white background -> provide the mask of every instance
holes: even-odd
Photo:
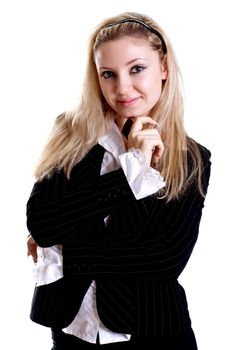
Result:
[[[230,124],[232,117],[232,96],[233,29],[230,5],[231,1],[197,0],[193,1],[171,0],[150,1],[144,0],[91,1],[59,0],[0,0],[0,100],[1,200],[1,220],[0,286],[0,349],[11,349],[38,350],[51,348],[50,333],[49,329],[32,323],[29,318],[29,312],[33,286],[31,271],[32,261],[26,255],[26,243],[25,206],[33,184],[33,171],[38,158],[56,116],[65,110],[74,106],[79,95],[85,65],[87,40],[95,26],[104,18],[127,10],[142,12],[151,16],[163,27],[173,43],[183,75],[186,94],[186,127],[189,134],[212,151],[212,175],[200,230],[199,238],[189,263],[179,280],[186,289],[189,307],[200,350],[233,350],[232,331],[233,297],[232,278],[232,161],[232,128]]]

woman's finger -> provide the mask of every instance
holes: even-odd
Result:
[[[133,123],[131,127],[131,131],[129,132],[133,132],[143,130],[145,127],[146,125],[146,129],[151,129],[155,128],[158,124],[157,122],[150,117],[146,116],[141,116],[139,117],[132,117]]]
[[[29,235],[27,241],[27,254],[28,256],[32,256],[32,258],[35,264],[37,261],[37,245],[36,243],[31,236],[32,235]]]

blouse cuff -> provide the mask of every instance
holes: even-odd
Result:
[[[148,196],[154,194],[166,185],[164,178],[160,174],[160,172],[150,167],[146,163],[146,158],[139,149],[130,148],[127,153],[121,154],[119,157],[119,161],[122,169],[126,177],[130,187],[136,199],[140,199]]]

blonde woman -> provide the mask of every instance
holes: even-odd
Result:
[[[33,321],[52,328],[53,349],[89,349],[100,348],[129,349],[143,345],[148,349],[167,349],[191,350],[198,349],[193,331],[184,289],[178,282],[178,278],[188,262],[196,242],[210,175],[210,152],[187,135],[183,122],[183,99],[180,73],[171,44],[163,30],[153,19],[141,14],[128,12],[105,20],[99,24],[90,38],[87,67],[80,104],[76,109],[63,113],[58,117],[35,173],[36,181],[27,204],[27,226],[29,231],[28,252],[34,258],[36,282],[30,316]]]

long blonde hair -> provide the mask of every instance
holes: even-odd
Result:
[[[73,110],[65,112],[57,117],[49,139],[35,172],[35,176],[39,180],[52,174],[54,170],[64,169],[68,178],[74,165],[82,159],[90,149],[97,143],[99,138],[107,132],[110,121],[116,118],[114,111],[107,105],[100,88],[95,63],[95,52],[102,43],[127,35],[147,39],[152,48],[158,51],[161,61],[165,61],[168,69],[168,76],[163,85],[162,93],[151,114],[152,118],[158,122],[160,134],[165,146],[165,150],[161,159],[155,166],[164,177],[167,185],[163,197],[169,200],[179,197],[185,190],[189,183],[198,177],[198,187],[202,195],[201,178],[202,163],[198,146],[192,139],[188,137],[184,128],[183,117],[184,111],[183,104],[182,78],[180,72],[172,45],[160,26],[153,20],[147,16],[133,12],[126,12],[117,16],[106,19],[97,27],[90,38],[89,43],[86,74],[84,78],[83,89],[79,105]],[[135,19],[142,22],[147,26],[160,34],[156,35],[150,30],[136,21],[122,21],[125,19]],[[188,171],[187,155],[189,150],[192,160],[192,169]],[[124,22],[116,24],[120,21]]]

